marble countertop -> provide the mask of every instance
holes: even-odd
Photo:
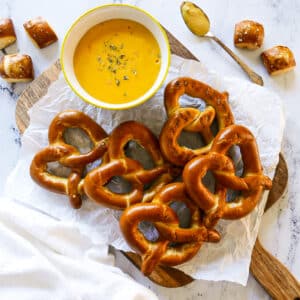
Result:
[[[211,0],[209,1],[194,1],[204,9],[211,19],[211,30],[230,47],[247,63],[264,78],[265,86],[279,94],[282,99],[286,120],[286,128],[282,147],[282,151],[288,164],[289,176],[288,193],[279,201],[264,215],[259,234],[261,241],[265,248],[275,256],[300,280],[300,202],[297,197],[300,193],[300,116],[300,72],[298,66],[294,71],[275,77],[270,77],[261,63],[259,56],[262,50],[279,44],[289,46],[295,54],[296,61],[300,61],[300,40],[296,38],[300,32],[300,2],[296,0],[222,0]],[[29,54],[34,61],[35,77],[48,67],[58,58],[63,36],[69,26],[76,17],[89,8],[113,1],[91,0],[84,1],[73,0],[71,6],[69,1],[5,0],[0,0],[0,17],[9,17],[13,19],[18,39],[17,43],[1,51],[0,54],[19,52]],[[153,1],[141,0],[125,1],[119,0],[114,3],[128,3],[136,5],[148,11],[152,14],[200,60],[209,68],[221,74],[239,77],[247,79],[247,77],[233,60],[216,44],[212,41],[198,38],[190,33],[186,28],[181,18],[179,8],[181,0],[159,0]],[[151,289],[162,299],[269,299],[269,297],[257,282],[250,276],[246,287],[224,282],[215,282],[197,281],[185,287],[172,290],[156,286],[144,277],[123,257],[117,257],[117,264],[137,280]],[[0,148],[1,165],[0,174],[0,195],[2,194],[6,178],[16,163],[21,145],[21,138],[15,123],[15,111],[16,103],[26,84],[8,84],[0,79],[0,105],[1,109],[0,128],[0,137],[3,142]],[[262,49],[250,52],[233,48],[233,31],[235,23],[245,19],[256,20],[264,24],[265,32],[265,41]],[[53,27],[59,36],[59,42],[43,50],[36,49],[29,40],[24,31],[22,25],[26,20],[39,15],[45,17]]]

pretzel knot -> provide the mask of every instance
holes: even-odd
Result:
[[[214,136],[211,127],[214,120],[217,119],[219,130],[220,130],[234,123],[234,119],[228,103],[228,96],[227,92],[221,93],[209,86],[199,81],[190,78],[182,77],[172,81],[167,85],[164,96],[165,106],[168,118],[162,129],[160,137],[160,144],[163,155],[171,162],[176,165],[183,166],[191,159],[196,156],[205,153],[209,152]],[[179,145],[177,141],[180,135],[183,130],[193,132],[199,132],[205,141],[206,145],[197,149],[193,149],[185,147]],[[186,108],[180,107],[179,98],[184,94],[204,100],[206,104],[204,112],[191,107]]]
[[[71,205],[75,208],[80,208],[82,203],[83,186],[82,179],[86,165],[102,157],[107,148],[107,134],[98,124],[86,115],[79,111],[69,110],[58,114],[53,120],[50,125],[48,133],[49,146],[43,149],[36,154],[33,159],[30,168],[30,174],[33,180],[41,186],[54,192],[68,195]],[[65,142],[64,135],[67,128],[81,128],[88,136],[93,144],[93,148],[87,153],[82,153],[75,147]],[[59,162],[62,166],[70,168],[70,173],[67,178],[52,174],[48,170],[48,162]]]
[[[131,205],[142,201],[146,202],[150,201],[158,190],[167,183],[172,181],[173,177],[177,175],[177,170],[165,163],[160,151],[157,139],[149,129],[140,123],[133,121],[128,121],[121,124],[113,130],[109,140],[108,151],[103,164],[89,173],[84,180],[84,189],[89,198],[99,203],[115,209],[123,209]],[[125,153],[125,148],[129,141],[135,141],[146,150],[150,154],[154,166],[150,169],[145,169],[138,161],[128,158]],[[105,185],[115,176],[121,176],[127,180],[131,185],[131,191],[128,193],[120,194],[112,192]],[[145,191],[145,185],[152,182],[154,182],[149,189]]]
[[[218,242],[221,236],[214,230],[210,230],[203,226],[199,210],[192,202],[186,193],[184,183],[172,183],[165,186],[156,194],[151,203],[141,203],[131,206],[124,211],[120,219],[120,227],[128,244],[142,255],[142,272],[146,275],[150,274],[156,265],[160,263],[165,265],[174,266],[185,262],[193,257],[198,251],[204,241],[211,242]],[[174,201],[181,201],[190,209],[191,217],[191,223],[189,228],[181,228],[176,213],[168,206]],[[155,241],[148,241],[138,227],[140,221],[152,221],[159,234],[159,238]]]
[[[272,183],[271,179],[264,175],[261,164],[255,139],[251,132],[245,127],[237,125],[231,125],[218,133],[214,140],[211,150],[208,154],[196,157],[189,162],[185,167],[183,173],[183,180],[186,185],[187,190],[192,199],[205,213],[205,217],[204,224],[209,227],[214,226],[220,218],[227,219],[235,219],[242,218],[253,210],[259,201],[262,193],[264,189],[271,189]],[[235,176],[235,169],[233,161],[226,155],[228,151],[234,145],[239,145],[243,163],[243,172],[242,177]],[[205,186],[202,181],[208,170],[212,171],[216,181],[215,194],[211,193]],[[237,197],[231,202],[226,202],[226,197],[227,189],[241,191],[241,195]]]

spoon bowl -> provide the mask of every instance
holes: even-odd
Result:
[[[183,19],[185,23],[192,33],[193,33],[198,36],[204,36],[209,32],[210,28],[210,21],[208,17],[202,9],[193,3],[191,2],[183,2],[181,5],[181,12]]]
[[[186,25],[191,32],[197,36],[202,37],[213,39],[216,42],[238,63],[243,70],[248,76],[252,82],[262,86],[263,84],[263,80],[261,76],[256,73],[248,66],[230,49],[218,38],[210,32],[210,21],[208,17],[204,11],[199,7],[192,2],[184,1],[180,7],[181,14],[184,21]]]

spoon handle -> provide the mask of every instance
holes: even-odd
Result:
[[[216,42],[233,58],[247,74],[251,80],[253,82],[259,85],[263,86],[263,80],[261,76],[256,73],[241,60],[234,52],[223,43],[220,39],[215,36],[211,35],[206,36],[212,39]]]

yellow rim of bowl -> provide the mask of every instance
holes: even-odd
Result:
[[[170,58],[171,54],[169,41],[166,33],[159,21],[146,11],[140,8],[133,5],[127,4],[104,4],[106,5],[101,5],[88,10],[77,18],[69,28],[66,33],[64,37],[60,53],[60,61],[63,74],[65,79],[75,94],[88,103],[94,106],[106,109],[115,110],[121,110],[130,108],[135,107],[145,102],[153,96],[159,89],[161,87],[167,76],[170,65]],[[121,6],[119,7],[126,6],[132,8],[144,13],[146,15],[151,18],[153,22],[157,25],[164,37],[167,47],[167,65],[165,73],[163,76],[161,81],[158,86],[149,96],[144,99],[142,98],[138,103],[130,104],[130,101],[126,107],[108,107],[101,105],[97,105],[88,99],[82,96],[74,87],[69,80],[64,67],[63,57],[66,40],[74,26],[84,17],[97,9],[105,7],[109,7],[110,6]]]

